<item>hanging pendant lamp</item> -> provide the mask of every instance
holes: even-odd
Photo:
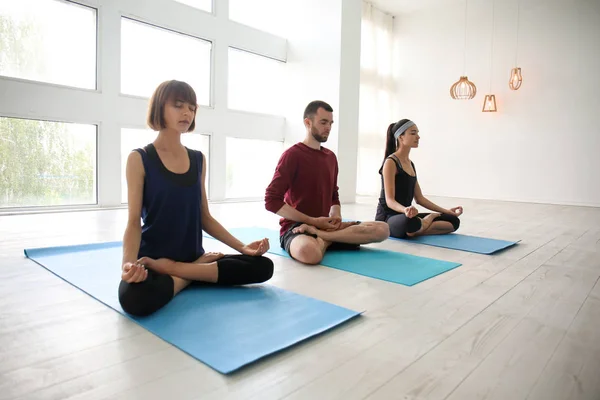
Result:
[[[484,101],[482,112],[497,112],[495,94],[490,94],[492,95],[486,95]]]
[[[467,76],[461,76],[459,80],[451,86],[450,90],[450,94],[453,99],[463,100],[468,99],[472,99],[475,97],[477,90],[475,84],[468,80]]]
[[[511,75],[509,81],[509,88],[512,90],[517,90],[521,87],[522,81],[521,68],[517,67],[511,70]]]
[[[516,67],[511,69],[511,74],[509,80],[509,88],[512,90],[517,90],[522,86],[522,82],[521,67]],[[515,65],[518,65],[518,48],[519,38],[520,16],[520,1],[518,2],[517,19],[517,25],[516,44],[516,48]]]
[[[490,57],[490,82],[489,87],[490,89],[490,93],[492,92],[493,53],[494,37],[495,8],[495,2],[496,1],[492,0],[492,23],[491,32],[492,32],[491,36]],[[495,112],[497,111],[495,95],[491,94],[487,94],[485,97],[482,110],[484,112]]]
[[[475,85],[473,82],[469,81],[465,73],[461,76],[459,80],[452,85],[450,89],[450,94],[453,99],[460,100],[468,100],[473,99],[476,95],[477,90]],[[468,0],[465,0],[465,22],[464,45],[464,53],[463,70],[466,70],[466,58],[467,36],[467,4]]]

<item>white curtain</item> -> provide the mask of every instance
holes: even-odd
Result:
[[[363,2],[362,9],[361,38],[361,66],[360,89],[359,130],[357,180],[357,195],[378,195],[381,187],[380,176],[378,171],[382,163],[385,149],[385,138],[387,126],[395,120],[399,119],[395,96],[396,87],[393,70],[394,39],[393,34],[394,18],[376,8],[368,2]]]

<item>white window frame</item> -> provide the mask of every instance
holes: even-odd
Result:
[[[213,0],[213,12],[209,13],[173,0],[74,0],[69,2],[92,7],[97,10],[97,90],[91,90],[0,76],[0,84],[3,88],[3,95],[0,99],[0,116],[93,124],[98,126],[97,167],[97,205],[84,207],[66,206],[58,209],[103,208],[121,208],[120,167],[120,132],[122,127],[145,129],[148,98],[120,94],[120,69],[121,17],[126,17],[212,42],[211,79],[211,106],[199,108],[196,126],[198,132],[211,135],[210,186],[211,201],[225,201],[225,137],[230,136],[277,141],[284,141],[285,117],[231,110],[227,108],[227,94],[228,48],[232,47],[285,62],[287,55],[287,41],[283,38],[228,20],[228,0]],[[28,207],[13,209],[0,209],[0,214],[55,210],[45,207]]]

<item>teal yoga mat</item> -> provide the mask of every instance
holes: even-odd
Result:
[[[329,267],[369,277],[410,286],[431,278],[462,265],[458,263],[417,256],[393,251],[363,247],[358,250],[339,250],[326,252],[325,256],[320,264]],[[260,227],[229,228],[229,232],[243,242],[247,243],[267,237],[270,243],[270,253],[286,257],[290,257],[288,253],[280,247],[278,231]]]
[[[390,237],[390,239],[422,244],[451,249],[459,250],[476,253],[489,255],[510,247],[515,245],[520,241],[510,241],[500,240],[454,233],[443,235],[430,235],[420,236],[412,238],[400,239]]]
[[[221,373],[227,374],[262,358],[329,330],[359,315],[354,311],[265,284],[243,287],[219,287],[211,285],[190,286],[174,297],[169,304],[148,317],[136,317],[126,314],[119,305],[117,291],[120,280],[120,270],[122,251],[122,242],[106,243],[25,250],[25,255],[54,274],[108,306],[131,319],[149,331]]]

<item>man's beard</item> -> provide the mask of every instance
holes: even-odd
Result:
[[[321,143],[323,143],[327,141],[328,137],[326,136],[321,135],[316,128],[312,127],[311,128],[311,134],[315,140],[316,140]]]

